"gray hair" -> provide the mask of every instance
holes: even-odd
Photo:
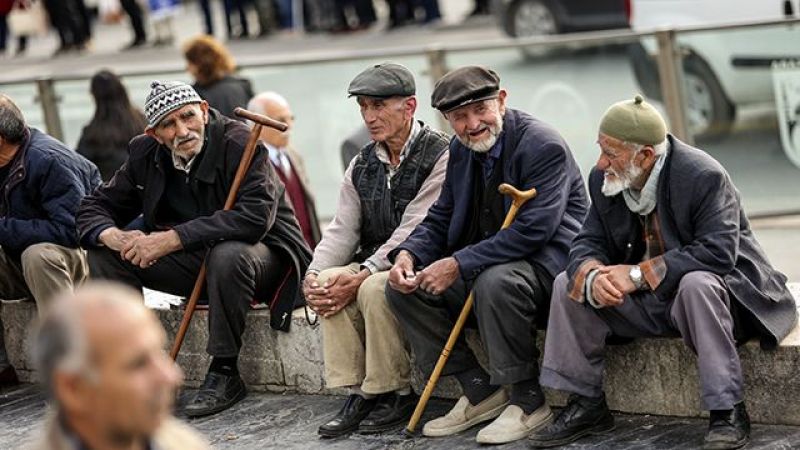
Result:
[[[0,94],[0,137],[12,144],[20,144],[24,138],[26,125],[25,119],[21,111],[11,98],[4,94]]]
[[[659,156],[663,154],[667,151],[668,142],[665,138],[665,140],[652,146],[654,150],[655,155]],[[623,144],[632,150],[634,154],[635,154],[642,150],[642,149],[648,145],[626,142]]]
[[[272,102],[284,107],[289,108],[289,103],[283,96],[273,91],[268,91],[255,95],[249,102],[247,108],[251,111],[261,113],[265,111],[264,105],[268,102]]]
[[[140,296],[135,290],[117,283],[99,282],[88,282],[73,293],[65,293],[54,299],[33,330],[30,353],[41,381],[50,397],[55,400],[54,383],[56,373],[66,373],[82,376],[94,381],[96,376],[90,356],[89,341],[84,317],[90,309],[98,308],[115,309],[123,312],[122,307],[132,304],[142,308]]]

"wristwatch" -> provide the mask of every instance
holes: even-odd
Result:
[[[644,279],[643,274],[639,265],[634,265],[630,268],[629,275],[632,282],[638,291],[646,287],[646,283]]]

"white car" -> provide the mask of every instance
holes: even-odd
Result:
[[[800,26],[783,25],[720,31],[678,33],[678,43],[684,51],[684,72],[689,128],[697,138],[714,138],[726,134],[735,120],[737,107],[773,100],[770,66],[774,60],[800,59],[800,51],[797,47]],[[800,0],[631,0],[631,29],[637,31],[662,27],[677,27],[709,25],[800,17]],[[657,51],[655,40],[649,37],[631,49],[636,79],[646,95],[657,99],[661,97],[654,57]]]

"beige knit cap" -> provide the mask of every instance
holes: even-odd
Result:
[[[600,122],[599,131],[604,134],[623,141],[633,143],[645,145],[655,145],[662,142],[666,139],[666,124],[660,113],[651,105],[645,101],[641,95],[637,94],[634,99],[618,102],[607,109]]]

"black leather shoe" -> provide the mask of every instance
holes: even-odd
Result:
[[[360,423],[373,409],[377,402],[377,398],[367,399],[357,394],[351,394],[347,399],[344,405],[333,419],[319,427],[318,432],[321,437],[336,437],[344,435],[357,430]]]
[[[531,448],[544,448],[562,446],[572,442],[590,434],[600,434],[613,430],[614,426],[614,419],[609,410],[604,396],[598,399],[585,397],[573,394],[569,399],[567,406],[559,412],[552,424],[541,430],[534,433],[529,437]]]
[[[364,420],[362,420],[358,428],[359,434],[374,434],[392,430],[405,423],[410,419],[419,398],[414,392],[406,395],[399,395],[395,392],[390,392],[380,396],[374,408]]]
[[[733,410],[725,411],[711,411],[710,416],[709,428],[704,440],[704,449],[710,450],[736,449],[745,445],[749,442],[750,432],[750,420],[744,402],[740,402],[735,405]]]
[[[201,388],[195,395],[185,406],[183,412],[190,417],[197,417],[209,415],[222,411],[229,408],[246,396],[247,392],[243,380],[237,375],[231,376],[225,375],[215,372],[208,372]]]

